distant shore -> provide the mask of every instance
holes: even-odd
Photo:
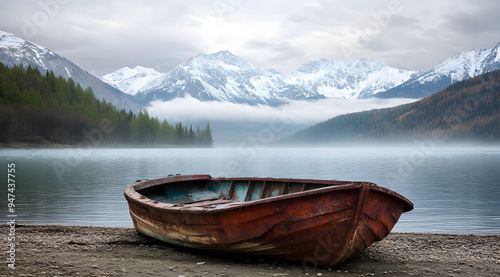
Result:
[[[0,146],[0,150],[5,150],[28,149],[72,149],[76,148],[91,149],[118,149],[141,148],[145,149],[150,148],[214,148],[212,147],[201,146],[187,145],[163,144],[142,145],[126,144],[112,144],[106,145],[106,144],[95,146],[91,145],[87,145],[79,143],[75,144],[69,144],[47,143],[14,143],[8,144],[2,143]]]
[[[26,225],[15,227],[15,269],[8,268],[7,263],[3,263],[0,269],[1,276],[94,276],[286,276],[470,276],[500,276],[500,235],[483,236],[471,235],[423,234],[409,233],[392,233],[382,241],[374,244],[360,254],[346,261],[328,269],[305,268],[300,264],[278,261],[262,257],[207,252],[177,247],[140,235],[132,228],[119,228],[47,225]],[[12,231],[9,226],[4,224],[0,229],[4,238]],[[3,238],[2,248],[6,253],[12,243]]]
[[[191,148],[195,149],[212,148],[238,148],[239,144],[213,146],[209,147],[205,146],[187,145],[165,144],[138,145],[136,144],[110,144],[94,145],[78,143],[72,144],[50,143],[31,143],[17,142],[12,144],[0,143],[0,150],[34,149],[74,149],[78,148],[89,149],[128,149],[171,148]],[[399,142],[389,142],[385,143],[381,142],[373,142],[367,141],[362,143],[356,142],[346,142],[334,144],[312,144],[308,145],[292,144],[272,144],[268,147],[283,148],[366,148],[414,148],[418,149],[422,147],[422,145],[416,144],[415,141]],[[451,141],[446,144],[438,145],[427,145],[424,147],[439,148],[500,148],[500,143],[494,142],[483,143],[471,142],[455,142]],[[429,149],[422,149],[427,151]]]

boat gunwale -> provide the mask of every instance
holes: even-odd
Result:
[[[126,188],[124,194],[127,201],[146,207],[166,212],[186,213],[197,214],[215,213],[259,205],[279,201],[283,201],[308,196],[342,190],[360,189],[364,184],[368,184],[371,190],[375,190],[396,198],[404,203],[404,212],[411,211],[414,206],[412,202],[403,196],[389,189],[382,187],[370,182],[346,181],[311,179],[282,178],[262,177],[239,177],[235,178],[217,177],[213,178],[209,175],[176,175],[151,179],[139,180]],[[198,181],[196,180],[217,181],[262,181],[285,182],[298,182],[331,185],[326,187],[318,188],[260,199],[238,202],[233,202],[209,208],[204,206],[210,206],[210,202],[202,206],[193,206],[169,203],[153,200],[140,193],[139,190],[156,186],[168,185],[170,183],[189,181]]]

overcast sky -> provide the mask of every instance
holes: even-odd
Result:
[[[389,65],[417,70],[431,67],[454,54],[465,50],[494,47],[500,40],[500,1],[486,0],[425,0],[419,1],[389,0],[380,1],[364,0],[351,1],[243,0],[152,1],[42,0],[34,1],[16,0],[0,2],[0,29],[47,47],[84,68],[103,75],[125,66],[132,67],[140,65],[166,72],[198,53],[211,53],[226,49],[255,65],[287,72],[295,70],[303,63],[321,58],[340,59],[358,56],[379,60]]]

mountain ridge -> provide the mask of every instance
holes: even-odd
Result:
[[[85,88],[91,86],[97,98],[106,100],[113,103],[119,107],[137,109],[138,105],[129,95],[125,94],[120,90],[103,81],[98,75],[82,68],[65,58],[47,48],[26,40],[20,38],[7,32],[0,31],[0,62],[10,67],[21,64],[28,65],[34,68],[37,67],[42,72],[48,70],[53,71],[56,76],[61,76],[66,79],[71,78]]]
[[[441,140],[446,138],[453,139],[480,139],[484,141],[500,141],[500,135],[500,84],[500,70],[495,70],[454,84],[439,92],[413,103],[406,104],[391,108],[380,109],[341,115],[319,123],[296,133],[289,138],[287,142],[300,143],[330,143],[361,140],[376,140],[389,141],[420,138],[437,138]]]
[[[140,66],[133,67],[135,68],[124,67],[110,74],[103,76],[102,79],[109,84],[126,93],[133,96],[139,93],[140,90],[146,85],[162,74],[154,69]]]
[[[262,69],[250,64],[226,50],[210,54],[202,53],[190,58],[184,63],[177,66],[169,72],[163,73],[150,81],[146,86],[134,95],[144,98],[142,102],[158,100],[166,101],[189,94],[193,97],[201,100],[226,101],[236,103],[273,105],[292,100],[297,100],[327,98],[348,98],[369,97],[403,82],[415,72],[389,66],[377,61],[364,58],[355,58],[337,61],[330,60],[325,58],[304,64],[295,71],[290,73],[284,73],[271,69]],[[126,85],[118,78],[114,78],[121,69],[104,76],[104,79],[113,80],[112,84],[127,91]]]
[[[154,101],[167,101],[187,95],[202,101],[221,101],[254,105],[279,105],[291,100],[308,100],[330,98],[354,99],[375,97],[380,98],[423,98],[439,91],[454,83],[500,68],[500,43],[491,48],[476,49],[455,54],[433,67],[419,71],[413,71],[390,66],[378,61],[360,57],[341,60],[321,59],[304,63],[293,72],[284,73],[271,69],[262,69],[250,64],[226,50],[209,54],[201,53],[190,58],[170,71],[157,76],[135,94],[142,103]],[[115,85],[122,87],[119,79],[114,79]]]
[[[9,66],[22,63],[44,70],[52,70],[57,75],[71,79],[85,87],[92,87],[97,97],[113,103],[117,106],[137,110],[149,106],[152,101],[167,101],[188,95],[201,101],[215,101],[241,104],[277,106],[295,100],[311,100],[329,98],[352,99],[377,97],[378,98],[421,98],[432,94],[458,81],[500,68],[500,43],[491,48],[472,50],[456,54],[433,67],[422,71],[414,71],[393,67],[374,60],[359,57],[342,60],[332,60],[325,58],[305,63],[292,72],[284,73],[271,69],[263,69],[249,63],[225,50],[210,54],[201,53],[190,58],[170,71],[165,73],[139,66],[132,68],[123,68],[101,77],[76,65],[70,61],[46,48],[15,36],[6,32],[0,31],[0,61]]]
[[[392,98],[396,97],[419,98],[426,97],[451,85],[454,83],[471,78],[490,71],[500,69],[500,42],[492,48],[476,49],[455,54],[449,58],[439,63],[435,66],[429,69],[423,70],[416,74],[411,78],[400,85],[383,92],[376,95],[379,98]]]

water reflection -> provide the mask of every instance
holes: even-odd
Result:
[[[410,170],[402,171],[402,163],[416,151],[410,148],[286,148],[252,149],[252,152],[229,148],[209,149],[95,149],[76,152],[70,149],[44,150],[0,150],[0,162],[6,166],[2,174],[6,177],[7,162],[16,161],[16,199],[18,220],[24,223],[111,226],[132,226],[123,192],[124,188],[138,179],[152,178],[173,174],[194,174],[207,173],[217,176],[248,176],[329,179],[370,181],[394,190],[408,198],[415,204],[415,210],[402,216],[394,231],[412,232],[500,234],[500,189],[499,180],[500,148],[450,148],[436,149],[420,158],[424,159],[414,164]],[[0,203],[4,208],[8,205],[4,196]]]

